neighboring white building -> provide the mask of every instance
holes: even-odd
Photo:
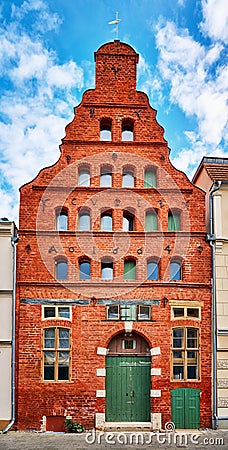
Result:
[[[215,316],[214,327],[214,335],[215,339],[214,346],[214,410],[216,426],[220,428],[228,428],[228,158],[204,157],[201,162],[193,178],[193,183],[202,188],[206,193],[206,213],[208,238],[211,242],[214,259],[214,312]]]
[[[1,386],[0,393],[0,430],[4,430],[12,421],[14,413],[14,392],[14,346],[13,342],[15,338],[14,335],[15,311],[15,304],[14,300],[15,294],[15,268],[16,252],[15,245],[17,241],[17,230],[14,223],[5,218],[0,218],[0,297],[0,382]]]

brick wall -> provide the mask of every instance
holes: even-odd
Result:
[[[139,57],[130,46],[114,41],[101,47],[95,54],[96,66],[96,89],[85,92],[81,103],[75,110],[74,120],[66,127],[66,136],[62,141],[60,158],[53,167],[43,169],[34,180],[22,187],[20,191],[20,225],[18,251],[17,327],[18,383],[17,423],[19,429],[40,429],[42,416],[62,415],[67,414],[88,427],[94,426],[95,413],[105,413],[105,398],[96,398],[96,390],[105,390],[105,378],[96,376],[96,368],[105,368],[105,357],[97,354],[97,347],[106,348],[113,336],[124,331],[124,322],[106,321],[105,306],[97,304],[100,298],[112,299],[157,299],[161,303],[152,307],[153,322],[133,322],[133,330],[144,337],[151,348],[160,346],[161,354],[152,357],[152,367],[161,367],[161,376],[152,376],[152,389],[161,390],[161,397],[151,399],[152,411],[162,413],[163,425],[171,419],[170,390],[180,387],[193,387],[201,390],[201,427],[209,427],[211,418],[211,334],[210,247],[205,241],[205,218],[204,193],[190,182],[184,173],[175,169],[169,161],[169,151],[162,127],[156,122],[156,111],[151,108],[146,95],[136,91],[136,64]],[[70,382],[48,382],[42,380],[42,329],[48,326],[65,326],[70,328],[72,346]],[[171,381],[171,329],[174,325],[200,328],[200,358],[201,375],[199,381]],[[90,301],[89,305],[72,305],[72,321],[42,319],[42,299],[74,301],[86,299]],[[202,302],[201,321],[186,319],[171,321],[170,300]],[[55,261],[60,255],[68,259],[68,280],[61,282],[55,280]],[[183,261],[182,280],[169,282],[169,264],[172,257],[179,257]],[[68,231],[55,231],[55,209],[63,206],[68,210]],[[126,281],[123,277],[124,259],[130,256],[136,260],[137,281]],[[104,256],[112,258],[114,269],[114,281],[101,281],[101,261]],[[158,231],[145,233],[145,213],[151,207],[158,213]],[[147,281],[146,264],[149,257],[156,257],[159,261],[159,280]],[[122,119],[132,119],[134,126],[134,142],[121,142]],[[100,169],[104,164],[112,167],[112,189],[101,188],[99,184]],[[105,209],[111,209],[113,217],[113,232],[100,232],[100,214]],[[168,211],[178,209],[181,213],[181,232],[168,231]],[[149,165],[157,169],[157,188],[144,189],[144,171]],[[112,120],[112,142],[100,141],[100,121],[104,117]],[[79,259],[86,256],[91,260],[91,280],[79,281]],[[91,212],[91,231],[78,231],[79,210],[83,207]],[[135,220],[135,231],[127,233],[122,232],[123,210],[134,210]],[[131,189],[122,189],[122,172],[126,165],[134,169],[135,187]],[[90,187],[78,187],[78,168],[83,165],[90,168],[91,180]],[[25,302],[21,299],[36,299],[38,303]],[[165,296],[168,300],[165,307],[162,300]]]

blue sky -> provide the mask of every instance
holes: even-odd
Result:
[[[137,89],[145,91],[149,97],[151,105],[158,111],[157,120],[165,128],[165,137],[171,150],[170,156],[174,165],[187,173],[190,178],[204,155],[227,156],[227,93],[228,77],[227,54],[228,32],[228,13],[227,0],[32,0],[2,0],[0,7],[0,205],[0,217],[7,217],[18,222],[18,189],[22,184],[31,180],[41,168],[52,164],[59,158],[59,145],[65,134],[64,127],[72,120],[74,107],[80,102],[82,94],[86,89],[94,87],[94,52],[104,43],[116,39],[115,25],[108,24],[119,11],[119,39],[132,45],[139,54]]]

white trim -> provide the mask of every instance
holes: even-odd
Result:
[[[153,347],[155,348],[151,348],[150,351],[151,356],[160,355],[161,353],[160,347]]]
[[[151,368],[151,376],[160,376],[161,374],[161,368]]]
[[[96,397],[99,398],[105,398],[106,396],[106,390],[96,390]]]
[[[103,356],[107,355],[107,351],[108,352],[107,348],[98,347],[97,350],[97,355],[103,355]]]
[[[96,370],[96,375],[100,377],[104,376],[105,378],[106,374],[106,369],[104,368],[99,368],[97,369]]]
[[[150,397],[161,397],[161,390],[150,390]]]

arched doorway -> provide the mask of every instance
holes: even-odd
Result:
[[[106,421],[111,422],[150,422],[150,399],[151,377],[151,364],[150,349],[146,340],[136,333],[124,333],[113,338],[110,342],[108,348],[108,356],[106,356]]]

